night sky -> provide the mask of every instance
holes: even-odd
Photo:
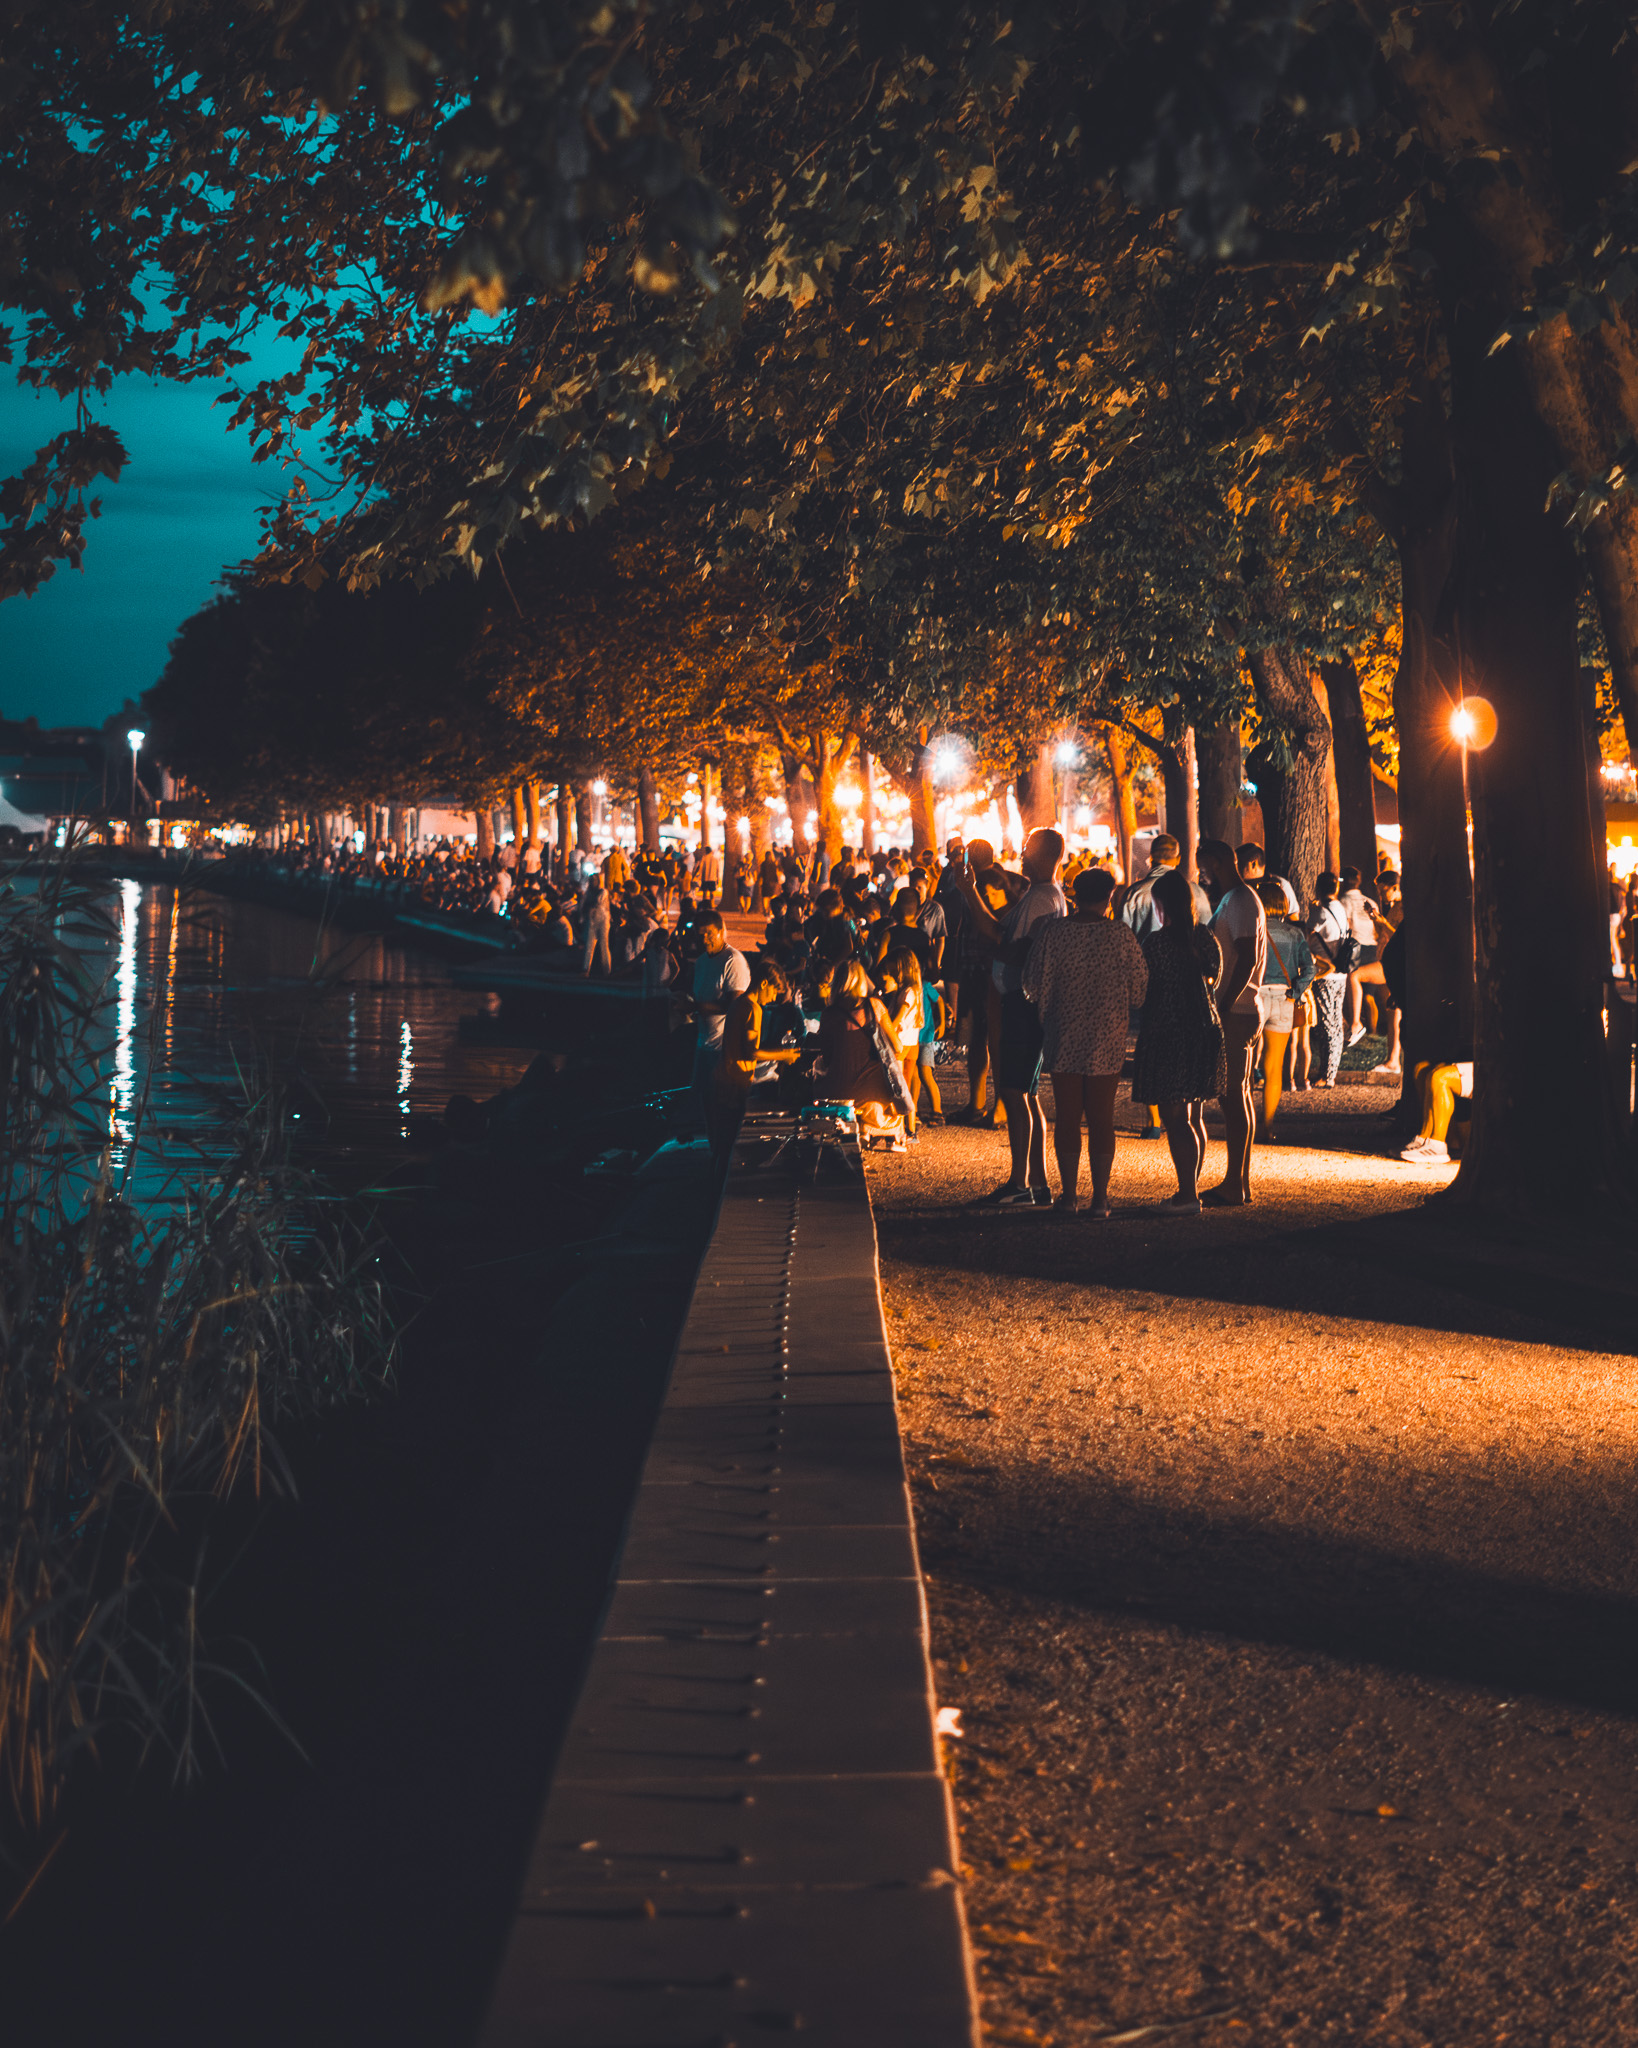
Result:
[[[120,482],[99,484],[103,515],[89,524],[82,572],[62,566],[35,596],[0,603],[0,715],[15,720],[35,714],[42,725],[97,725],[157,680],[179,622],[208,600],[221,569],[255,552],[260,505],[281,494],[286,475],[275,463],[253,464],[246,432],[227,432],[228,409],[212,405],[215,387],[122,378],[97,410],[122,436],[131,460]],[[9,370],[0,370],[0,475],[14,475],[71,417],[71,407],[16,387]],[[239,373],[244,378],[291,368],[296,345],[270,338]]]

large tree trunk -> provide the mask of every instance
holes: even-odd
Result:
[[[1352,659],[1346,658],[1319,665],[1326,691],[1333,742],[1339,816],[1339,854],[1341,864],[1356,866],[1367,880],[1375,873],[1377,857],[1374,773],[1358,673]]]
[[[510,805],[514,848],[522,850],[528,831],[526,798],[523,784],[513,785],[510,791]]]
[[[1476,917],[1475,1094],[1472,1129],[1453,1200],[1501,1212],[1586,1213],[1630,1200],[1603,1037],[1604,878],[1594,853],[1576,629],[1579,565],[1561,519],[1543,508],[1562,455],[1536,413],[1521,352],[1487,355],[1496,309],[1480,305],[1459,317],[1452,357],[1460,492],[1456,591],[1464,694],[1488,698],[1497,717],[1496,741],[1468,761],[1474,828]]]
[[[839,861],[843,842],[841,818],[836,795],[839,779],[846,767],[855,743],[854,735],[849,732],[838,737],[819,729],[812,734],[813,757],[818,766],[816,789],[818,812],[818,844],[823,848],[828,870]]]
[[[555,797],[556,838],[554,866],[559,879],[566,876],[570,850],[573,803],[572,793],[569,784],[561,782],[557,785]]]
[[[807,836],[807,822],[813,811],[812,787],[803,764],[786,756],[782,768],[786,779],[786,803],[792,829],[793,848],[799,858],[807,858],[812,843]]]
[[[1109,726],[1103,729],[1104,746],[1111,779],[1113,823],[1122,875],[1128,885],[1134,881],[1132,870],[1132,842],[1137,826],[1131,743],[1117,727]]]
[[[645,763],[638,772],[638,804],[641,844],[645,851],[656,855],[660,850],[660,823],[658,789],[652,769]]]
[[[486,806],[475,811],[476,836],[476,855],[481,860],[489,860],[495,852],[495,838],[492,811]]]
[[[1242,829],[1240,794],[1244,779],[1240,715],[1237,710],[1231,717],[1195,730],[1199,778],[1198,799],[1200,835],[1236,847],[1241,843]]]
[[[1016,782],[1015,793],[1024,833],[1053,826],[1057,817],[1057,808],[1052,744],[1044,741],[1037,744],[1031,761]]]
[[[542,843],[541,788],[539,783],[531,779],[525,783],[527,841],[528,848],[538,851]]]
[[[702,761],[698,773],[698,785],[700,793],[700,850],[716,845],[715,821],[712,816],[713,809],[720,803],[721,778],[718,765]]]
[[[1624,494],[1586,529],[1585,544],[1611,664],[1612,679],[1623,722],[1629,757],[1638,767],[1638,507]]]
[[[912,855],[937,848],[936,791],[930,729],[922,725],[912,756],[909,776],[900,782],[909,798],[912,835]]]
[[[859,757],[859,769],[862,795],[861,818],[862,850],[867,857],[875,853],[874,784],[874,758],[868,750],[861,747]]]
[[[576,847],[583,859],[590,859],[593,849],[594,798],[590,780],[583,778],[574,784]]]
[[[1290,769],[1272,773],[1278,796],[1272,818],[1266,796],[1263,807],[1271,841],[1265,850],[1269,869],[1289,881],[1305,905],[1313,900],[1315,879],[1326,863],[1328,838],[1327,761],[1331,743],[1330,727],[1312,690],[1307,662],[1293,646],[1283,645],[1258,650],[1248,658],[1254,682],[1266,709],[1286,734],[1292,757]],[[1271,771],[1265,766],[1260,777],[1260,789]]]
[[[1179,841],[1183,871],[1193,880],[1197,874],[1197,849],[1201,834],[1196,779],[1197,766],[1195,733],[1192,728],[1186,728],[1182,739],[1175,745],[1163,742],[1159,755],[1165,802],[1167,830]]]

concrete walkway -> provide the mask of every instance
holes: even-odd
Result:
[[[1638,1260],[1578,1254],[1574,1239],[1458,1240],[1417,1206],[1449,1176],[1378,1157],[1377,1098],[1303,1098],[1285,1122],[1290,1142],[1258,1153],[1255,1207],[1180,1220],[1140,1207],[1172,1188],[1165,1145],[1121,1139],[1112,1223],[959,1208],[1004,1175],[1004,1137],[951,1127],[873,1173],[886,1302],[929,1594],[938,1698],[964,1710],[957,1793],[969,1921],[979,1948],[986,2040],[1042,2048],[1111,2040],[1459,2048],[1486,2042],[1602,2048],[1638,2041],[1638,1367]]]

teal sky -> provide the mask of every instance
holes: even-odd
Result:
[[[37,717],[42,725],[97,725],[157,680],[178,624],[208,600],[221,570],[256,551],[259,507],[282,494],[285,474],[275,463],[253,463],[247,433],[227,431],[228,408],[213,405],[215,386],[122,378],[97,410],[123,439],[131,460],[119,482],[101,485],[102,517],[88,524],[83,570],[62,567],[35,596],[0,602],[0,716]],[[0,475],[13,475],[69,420],[71,408],[15,386],[8,369],[0,374]],[[239,374],[244,377],[280,373],[300,355],[294,344],[270,339]]]

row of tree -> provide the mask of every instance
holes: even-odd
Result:
[[[1603,856],[1589,787],[1599,670],[1638,738],[1638,517],[1625,490],[1626,441],[1638,419],[1638,59],[1623,11],[1603,0],[1528,0],[1502,9],[1391,9],[1377,0],[1140,0],[1000,8],[957,1],[580,7],[557,0],[392,11],[328,0],[230,18],[204,0],[129,12],[39,2],[15,13],[17,174],[0,294],[28,311],[27,376],[88,397],[121,367],[228,377],[245,323],[272,316],[306,344],[301,372],[233,395],[264,453],[288,455],[317,430],[338,490],[291,493],[272,524],[264,567],[319,606],[462,564],[479,571],[452,663],[420,662],[399,709],[460,742],[477,777],[549,757],[639,758],[654,736],[710,728],[718,752],[759,729],[808,754],[819,798],[851,733],[919,780],[918,749],[952,726],[1018,761],[1051,729],[1103,723],[1186,787],[1192,748],[1208,822],[1220,823],[1249,728],[1279,860],[1305,888],[1362,788],[1357,669],[1398,647],[1392,693],[1408,916],[1411,1057],[1478,1042],[1481,1094],[1461,1195],[1507,1208],[1630,1200],[1625,1131],[1605,1053]],[[89,417],[5,496],[4,567],[20,588],[81,546],[88,479],[119,464]],[[1477,915],[1452,706],[1477,692],[1497,709],[1497,742],[1471,763]],[[315,762],[394,743],[335,693],[310,716]],[[621,525],[596,549],[581,529],[618,505]]]

